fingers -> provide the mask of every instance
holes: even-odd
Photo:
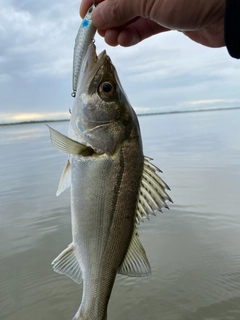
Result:
[[[131,46],[136,44],[147,38],[159,33],[164,32],[170,30],[166,28],[165,28],[160,25],[149,19],[140,18],[135,21],[129,25],[123,30],[122,30],[118,36],[118,44],[125,47]]]
[[[95,2],[92,0],[82,0],[80,7],[80,14],[81,18],[84,18],[85,14],[86,16],[87,11],[93,3],[99,3],[103,1],[104,0],[98,0]]]
[[[105,31],[104,32],[104,38],[106,43],[112,46],[116,46],[119,45],[118,41],[118,37],[121,32],[121,29],[116,28],[114,29],[109,29]]]
[[[134,5],[137,0],[120,0],[122,1],[114,0],[106,0],[100,2],[94,11],[93,10],[92,19],[93,23],[97,29],[106,29],[120,26],[131,20],[140,14],[138,14],[139,6]],[[86,0],[84,1],[90,1]]]
[[[120,45],[126,47],[134,45],[147,38],[153,35],[170,30],[163,27],[154,22],[149,19],[137,18],[130,22],[129,24],[122,27],[107,29],[109,30],[98,30],[99,34],[104,37],[107,44],[114,46]]]

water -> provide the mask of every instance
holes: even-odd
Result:
[[[154,163],[164,171],[162,176],[172,189],[170,194],[174,202],[170,211],[165,210],[163,214],[145,221],[140,227],[140,237],[149,258],[152,268],[152,276],[145,278],[130,278],[118,275],[110,300],[108,316],[108,320],[147,320],[240,320],[240,216],[239,212],[240,168],[240,111],[228,111],[139,117],[144,145],[144,154],[154,158]],[[60,197],[54,197],[60,176],[67,157],[55,151],[50,144],[48,129],[42,124],[0,126],[0,264],[0,320],[46,320],[71,320],[80,305],[82,288],[67,277],[53,273],[51,262],[71,241],[69,191],[65,191]],[[67,122],[52,123],[52,126],[63,133],[67,133]]]

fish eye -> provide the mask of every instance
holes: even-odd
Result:
[[[112,91],[113,87],[111,83],[109,82],[103,82],[101,86],[102,91],[106,93],[110,93]]]
[[[115,95],[116,91],[116,89],[115,84],[111,81],[104,81],[99,85],[98,90],[98,94],[100,95],[101,99],[109,101],[109,99],[113,99]]]
[[[88,13],[91,13],[93,11],[93,7],[90,7],[88,11]]]

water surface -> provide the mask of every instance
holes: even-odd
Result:
[[[174,202],[169,211],[145,221],[140,227],[140,238],[144,245],[152,267],[152,276],[144,278],[130,278],[118,275],[110,300],[108,320],[147,320],[240,320],[240,214],[239,210],[240,198],[240,111],[222,111],[220,112],[149,116],[139,117],[143,140],[145,155],[154,158],[154,163],[164,171],[162,176],[172,189],[170,194]],[[45,319],[58,320],[71,320],[80,305],[82,288],[67,277],[59,275],[52,270],[51,262],[71,241],[69,190],[56,198],[55,194],[61,172],[65,164],[66,156],[59,153],[52,148],[47,127],[42,124],[26,124],[0,127],[0,269],[0,320],[41,320]],[[63,133],[67,133],[67,122],[52,123],[52,126]]]

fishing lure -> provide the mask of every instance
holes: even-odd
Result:
[[[95,27],[92,23],[91,16],[93,11],[96,6],[94,3],[88,10],[88,11],[81,23],[75,41],[74,51],[73,58],[73,66],[72,87],[73,90],[72,95],[74,98],[76,95],[78,81],[79,75],[81,68],[82,62],[87,51],[89,45],[91,41],[93,41],[96,32],[96,28]]]

